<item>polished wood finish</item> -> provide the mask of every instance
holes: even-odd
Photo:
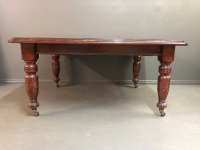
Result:
[[[133,82],[136,89],[138,86],[139,79],[138,79],[140,71],[140,67],[141,61],[140,63],[141,59],[141,56],[134,56],[133,59],[134,60],[133,65]]]
[[[167,106],[166,99],[169,91],[170,83],[170,79],[171,67],[170,65],[174,60],[175,46],[167,46],[163,47],[163,55],[158,56],[158,59],[161,65],[159,67],[159,71],[160,75],[158,77],[158,84],[157,88],[159,101],[157,104],[157,106],[159,109],[160,113],[162,117],[166,115],[165,114],[164,110]]]
[[[22,58],[23,59],[25,63],[24,70],[26,74],[25,77],[25,82],[27,94],[29,98],[29,102],[28,106],[34,111],[34,115],[37,116],[39,116],[39,112],[37,112],[37,107],[39,106],[39,102],[38,104],[37,100],[39,89],[38,77],[37,75],[38,67],[36,63],[39,57],[39,56],[36,52],[36,48],[34,44],[28,44],[30,45],[25,44],[21,44],[21,48]]]
[[[59,87],[59,83],[58,83],[60,80],[59,76],[60,70],[60,64],[59,59],[59,55],[52,55],[52,67],[54,78],[55,83],[57,87]]]
[[[98,44],[109,45],[130,45],[173,45],[180,46],[184,46],[187,44],[183,41],[171,40],[152,40],[144,39],[146,40],[122,39],[109,39],[91,38],[85,38],[81,39],[73,38],[37,38],[30,37],[32,38],[22,37],[15,37],[8,41],[11,43],[33,43],[40,44],[38,43],[45,44],[73,44],[84,45],[82,44],[91,45],[100,45]]]
[[[175,46],[187,46],[187,44],[183,41],[151,40],[138,40],[126,39],[128,40],[120,39],[81,39],[59,38],[17,38],[12,38],[9,43],[21,43],[21,50],[22,58],[25,62],[25,67],[26,77],[25,75],[26,88],[29,99],[29,107],[35,111],[35,115],[38,116],[37,108],[39,105],[37,99],[39,89],[38,84],[38,77],[36,73],[38,69],[36,62],[39,57],[39,54],[52,54],[52,64],[55,84],[59,87],[59,74],[60,68],[59,59],[59,55],[63,54],[78,55],[115,55],[134,56],[133,69],[133,80],[135,87],[137,87],[138,79],[140,68],[140,64],[141,56],[158,56],[158,60],[160,61],[159,72],[160,74],[158,78],[158,101],[157,106],[160,110],[161,116],[165,116],[164,109],[167,107],[166,100],[169,91],[170,83],[170,77],[171,69],[170,64],[174,61]]]

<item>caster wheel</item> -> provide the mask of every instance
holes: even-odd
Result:
[[[39,112],[35,111],[34,112],[34,116],[39,116]]]
[[[61,86],[57,83],[56,82],[56,87],[60,87]]]
[[[160,110],[161,117],[164,117],[166,115],[164,111],[165,110]]]
[[[134,87],[137,88],[138,88],[138,84],[134,83]]]

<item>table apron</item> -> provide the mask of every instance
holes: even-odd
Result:
[[[100,45],[102,44],[96,45],[87,45],[81,44],[83,45],[67,44],[36,44],[36,52],[39,54],[63,54],[82,55],[140,55],[144,56],[153,55],[162,55],[162,46],[148,45]]]

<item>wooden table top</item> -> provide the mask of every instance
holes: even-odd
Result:
[[[8,41],[10,43],[26,43],[45,44],[78,44],[85,45],[83,44],[97,45],[101,44],[106,45],[166,45],[183,46],[187,46],[187,43],[183,42],[185,41],[169,40],[151,39],[112,39],[91,38],[80,38],[82,39],[74,38],[50,38],[32,37],[15,37]]]

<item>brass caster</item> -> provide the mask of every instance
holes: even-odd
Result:
[[[57,83],[56,82],[56,87],[60,87],[61,86]]]
[[[165,110],[159,110],[162,118],[163,117],[166,115],[164,111]]]
[[[134,87],[137,88],[138,88],[138,84],[136,83],[134,83]]]
[[[34,110],[34,114],[33,112],[34,116],[39,116],[39,112],[36,111],[38,110]]]

